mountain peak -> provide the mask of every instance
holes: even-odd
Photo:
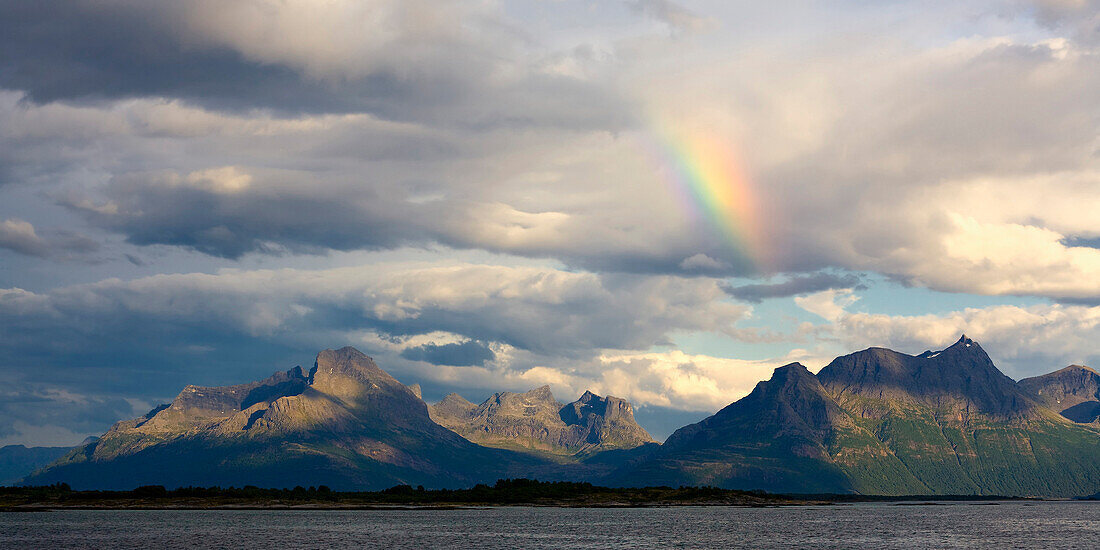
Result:
[[[699,423],[683,427],[669,437],[663,448],[673,451],[695,448],[748,448],[754,445],[761,446],[782,445],[781,453],[807,457],[820,457],[826,454],[823,438],[833,427],[850,425],[852,421],[826,391],[819,380],[803,365],[796,362],[776,368],[769,380],[759,382],[748,395]],[[759,442],[754,435],[758,430],[762,433],[777,434]]]
[[[315,363],[312,387],[316,390],[331,396],[346,400],[354,400],[360,395],[383,389],[391,390],[399,385],[405,391],[412,392],[376,365],[373,359],[352,347],[348,346],[335,350],[327,349],[318,354]]]
[[[543,401],[552,401],[556,403],[556,400],[553,395],[550,385],[544,385],[537,388],[530,390],[522,395],[530,399],[535,399]]]
[[[335,350],[335,353],[340,356],[345,356],[349,357],[356,356],[361,357],[365,357],[370,358],[364,354],[356,348],[352,346],[345,346]],[[332,350],[324,350],[327,351],[334,351]]]
[[[843,404],[852,399],[870,398],[881,402],[896,401],[925,404],[943,411],[951,410],[958,421],[966,421],[973,414],[982,414],[1001,419],[1033,418],[1037,415],[1038,404],[998,369],[978,343],[964,334],[952,345],[940,351],[924,353],[914,356],[882,348],[873,348],[837,358],[818,373],[818,377],[829,392]],[[888,413],[887,408],[864,411],[872,415]]]
[[[548,384],[523,393],[503,392],[495,393],[479,405],[475,406],[458,396],[450,396],[430,407],[433,420],[480,445],[514,448],[518,445],[536,451],[559,455],[570,455],[610,449],[630,449],[653,441],[649,434],[634,421],[632,404],[615,397],[601,397],[587,390],[576,402],[564,405],[556,401]]]
[[[963,333],[960,338],[951,346],[947,349],[960,347],[964,348],[979,347],[976,341],[968,337]]]
[[[446,395],[438,404],[447,403],[453,403],[467,405],[474,405],[472,403],[460,395],[454,392],[453,392]]]
[[[1085,365],[1072,364],[1054,372],[1058,373],[1081,372],[1081,371],[1091,373],[1095,375],[1100,375],[1097,371]]]
[[[795,377],[800,377],[805,375],[814,376],[804,365],[799,362],[794,362],[778,367],[774,370],[772,378],[787,379]]]

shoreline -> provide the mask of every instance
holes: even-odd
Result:
[[[401,485],[379,491],[340,492],[324,487],[284,489],[200,487],[169,489],[159,486],[144,486],[128,491],[73,490],[64,484],[35,487],[0,487],[0,512],[27,512],[61,510],[442,510],[481,509],[505,507],[599,508],[741,507],[746,508],[775,507],[828,506],[863,503],[876,503],[915,506],[955,503],[998,504],[1005,502],[1030,502],[1071,499],[990,495],[888,495],[828,494],[779,494],[708,487],[680,487],[610,488],[581,483],[513,479],[500,480],[491,486],[482,484],[466,489],[442,489],[430,490]]]

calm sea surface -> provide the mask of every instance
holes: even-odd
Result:
[[[65,511],[38,513],[0,513],[0,548],[326,548],[359,547],[426,549],[491,548],[712,548],[735,547],[770,548],[809,547],[932,548],[1100,548],[1100,502],[1039,502],[986,504],[959,503],[931,506],[872,504],[752,509],[743,508],[697,507],[613,509],[507,508],[419,511]]]

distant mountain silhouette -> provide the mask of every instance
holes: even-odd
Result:
[[[8,445],[0,448],[0,486],[12,485],[20,481],[33,472],[52,463],[73,449],[69,447],[27,447],[23,445]]]

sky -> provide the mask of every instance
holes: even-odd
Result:
[[[1003,372],[1018,380],[1075,364],[1100,363],[1100,0],[750,2],[746,1],[118,0],[47,2],[0,0],[0,376],[0,444],[71,445],[172,399],[184,386],[242,383],[311,362],[320,349],[355,346],[404,383],[421,383],[427,401],[455,392],[477,403],[497,391],[524,391],[547,383],[563,403],[588,390],[632,400],[640,422],[659,438],[744,396],[776,367],[798,360],[815,372],[837,356],[876,345],[910,353],[947,347],[964,333],[980,342]]]

